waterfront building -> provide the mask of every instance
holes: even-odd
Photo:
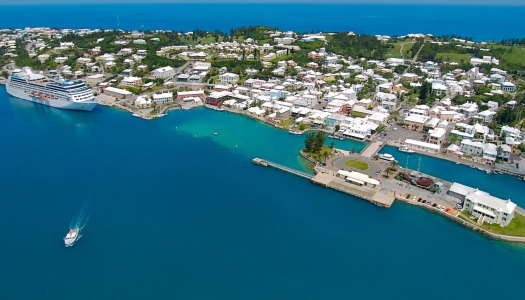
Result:
[[[378,188],[380,184],[381,183],[377,180],[370,178],[368,175],[353,171],[348,172],[350,171],[339,170],[337,173],[337,177],[344,178],[346,181],[359,186],[365,186],[373,188]]]
[[[138,96],[135,101],[135,106],[139,108],[146,108],[150,107],[152,103],[151,99],[147,96]]]
[[[176,99],[177,101],[182,100],[186,98],[193,97],[197,97],[201,99],[202,100],[204,100],[206,96],[203,90],[197,90],[195,91],[181,91],[177,92],[177,96]]]
[[[121,89],[112,87],[108,87],[103,90],[104,94],[115,97],[116,98],[123,99],[128,97],[132,95],[132,93],[126,90]]]
[[[446,130],[442,128],[436,128],[438,129],[430,130],[429,131],[429,143],[433,144],[440,145],[444,138],[446,134]]]
[[[429,143],[411,139],[405,139],[404,144],[409,148],[414,149],[419,151],[423,151],[433,153],[439,153],[440,147],[440,145]]]
[[[521,143],[522,139],[522,134],[520,130],[511,126],[503,125],[500,132],[500,137],[504,137],[502,136],[505,135],[505,137],[510,137],[514,139],[517,144]]]
[[[507,226],[514,216],[514,212],[517,206],[516,204],[510,201],[510,199],[506,200],[500,199],[482,191],[476,190],[477,191],[472,191],[465,197],[464,206],[464,210],[468,212],[474,217],[483,218],[477,222],[481,223],[486,222],[490,224],[499,224],[503,227]]]
[[[154,94],[152,95],[153,101],[157,104],[164,104],[173,102],[173,95],[171,92],[168,92],[164,93],[158,94]]]

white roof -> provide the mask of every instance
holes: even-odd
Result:
[[[413,114],[415,115],[411,115],[405,118],[405,121],[407,121],[415,123],[420,123],[422,124],[426,122],[429,118],[430,117],[419,115],[417,115]]]
[[[121,94],[126,95],[131,95],[132,93],[126,90],[121,89],[112,87],[108,87],[104,90],[107,91],[108,91]]]
[[[458,183],[454,182],[450,188],[450,191],[463,196],[467,196],[470,192],[476,191],[477,189]]]
[[[438,145],[424,142],[410,139],[406,139],[403,143],[407,144],[428,148],[435,150],[439,150],[440,148],[440,146]]]
[[[370,179],[368,175],[353,171],[348,171],[340,170],[339,169],[338,174],[343,176],[347,178],[347,179],[351,179],[372,184],[375,185],[379,185],[380,183],[379,181],[371,178]]]
[[[497,211],[500,211],[508,214],[512,214],[517,205],[509,200],[505,200],[492,196],[487,193],[477,190],[470,193],[465,197],[475,203],[488,206],[488,207],[493,208]]]
[[[157,99],[168,98],[173,97],[173,94],[168,92],[166,93],[158,94],[154,94],[152,95],[153,99]]]
[[[195,91],[181,91],[177,92],[177,95],[180,96],[191,95],[200,94],[204,94],[204,91],[202,90],[199,90]]]

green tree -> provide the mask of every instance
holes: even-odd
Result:
[[[326,134],[322,131],[318,131],[314,133],[314,152],[318,153],[321,150],[326,138]]]
[[[333,149],[335,145],[335,142],[331,142],[330,144],[330,148],[332,148]]]
[[[309,133],[306,134],[305,141],[304,140],[305,146],[305,151],[308,152],[313,152],[314,146],[314,133],[309,132]]]

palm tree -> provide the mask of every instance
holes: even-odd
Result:
[[[333,142],[330,143],[330,148],[332,148],[333,149],[335,145],[335,143]]]
[[[394,169],[394,171],[399,164],[395,159],[391,164],[392,169]]]
[[[355,148],[351,148],[350,151],[351,149],[351,153],[355,153]]]
[[[392,172],[393,171],[389,168],[386,168],[385,171],[387,176],[389,176]]]
[[[329,153],[325,150],[322,155],[323,155],[324,158],[323,161],[327,160],[325,159],[328,158]]]

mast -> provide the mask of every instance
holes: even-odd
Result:
[[[420,155],[418,162],[418,166],[417,170],[418,174],[420,171],[421,157]]]

